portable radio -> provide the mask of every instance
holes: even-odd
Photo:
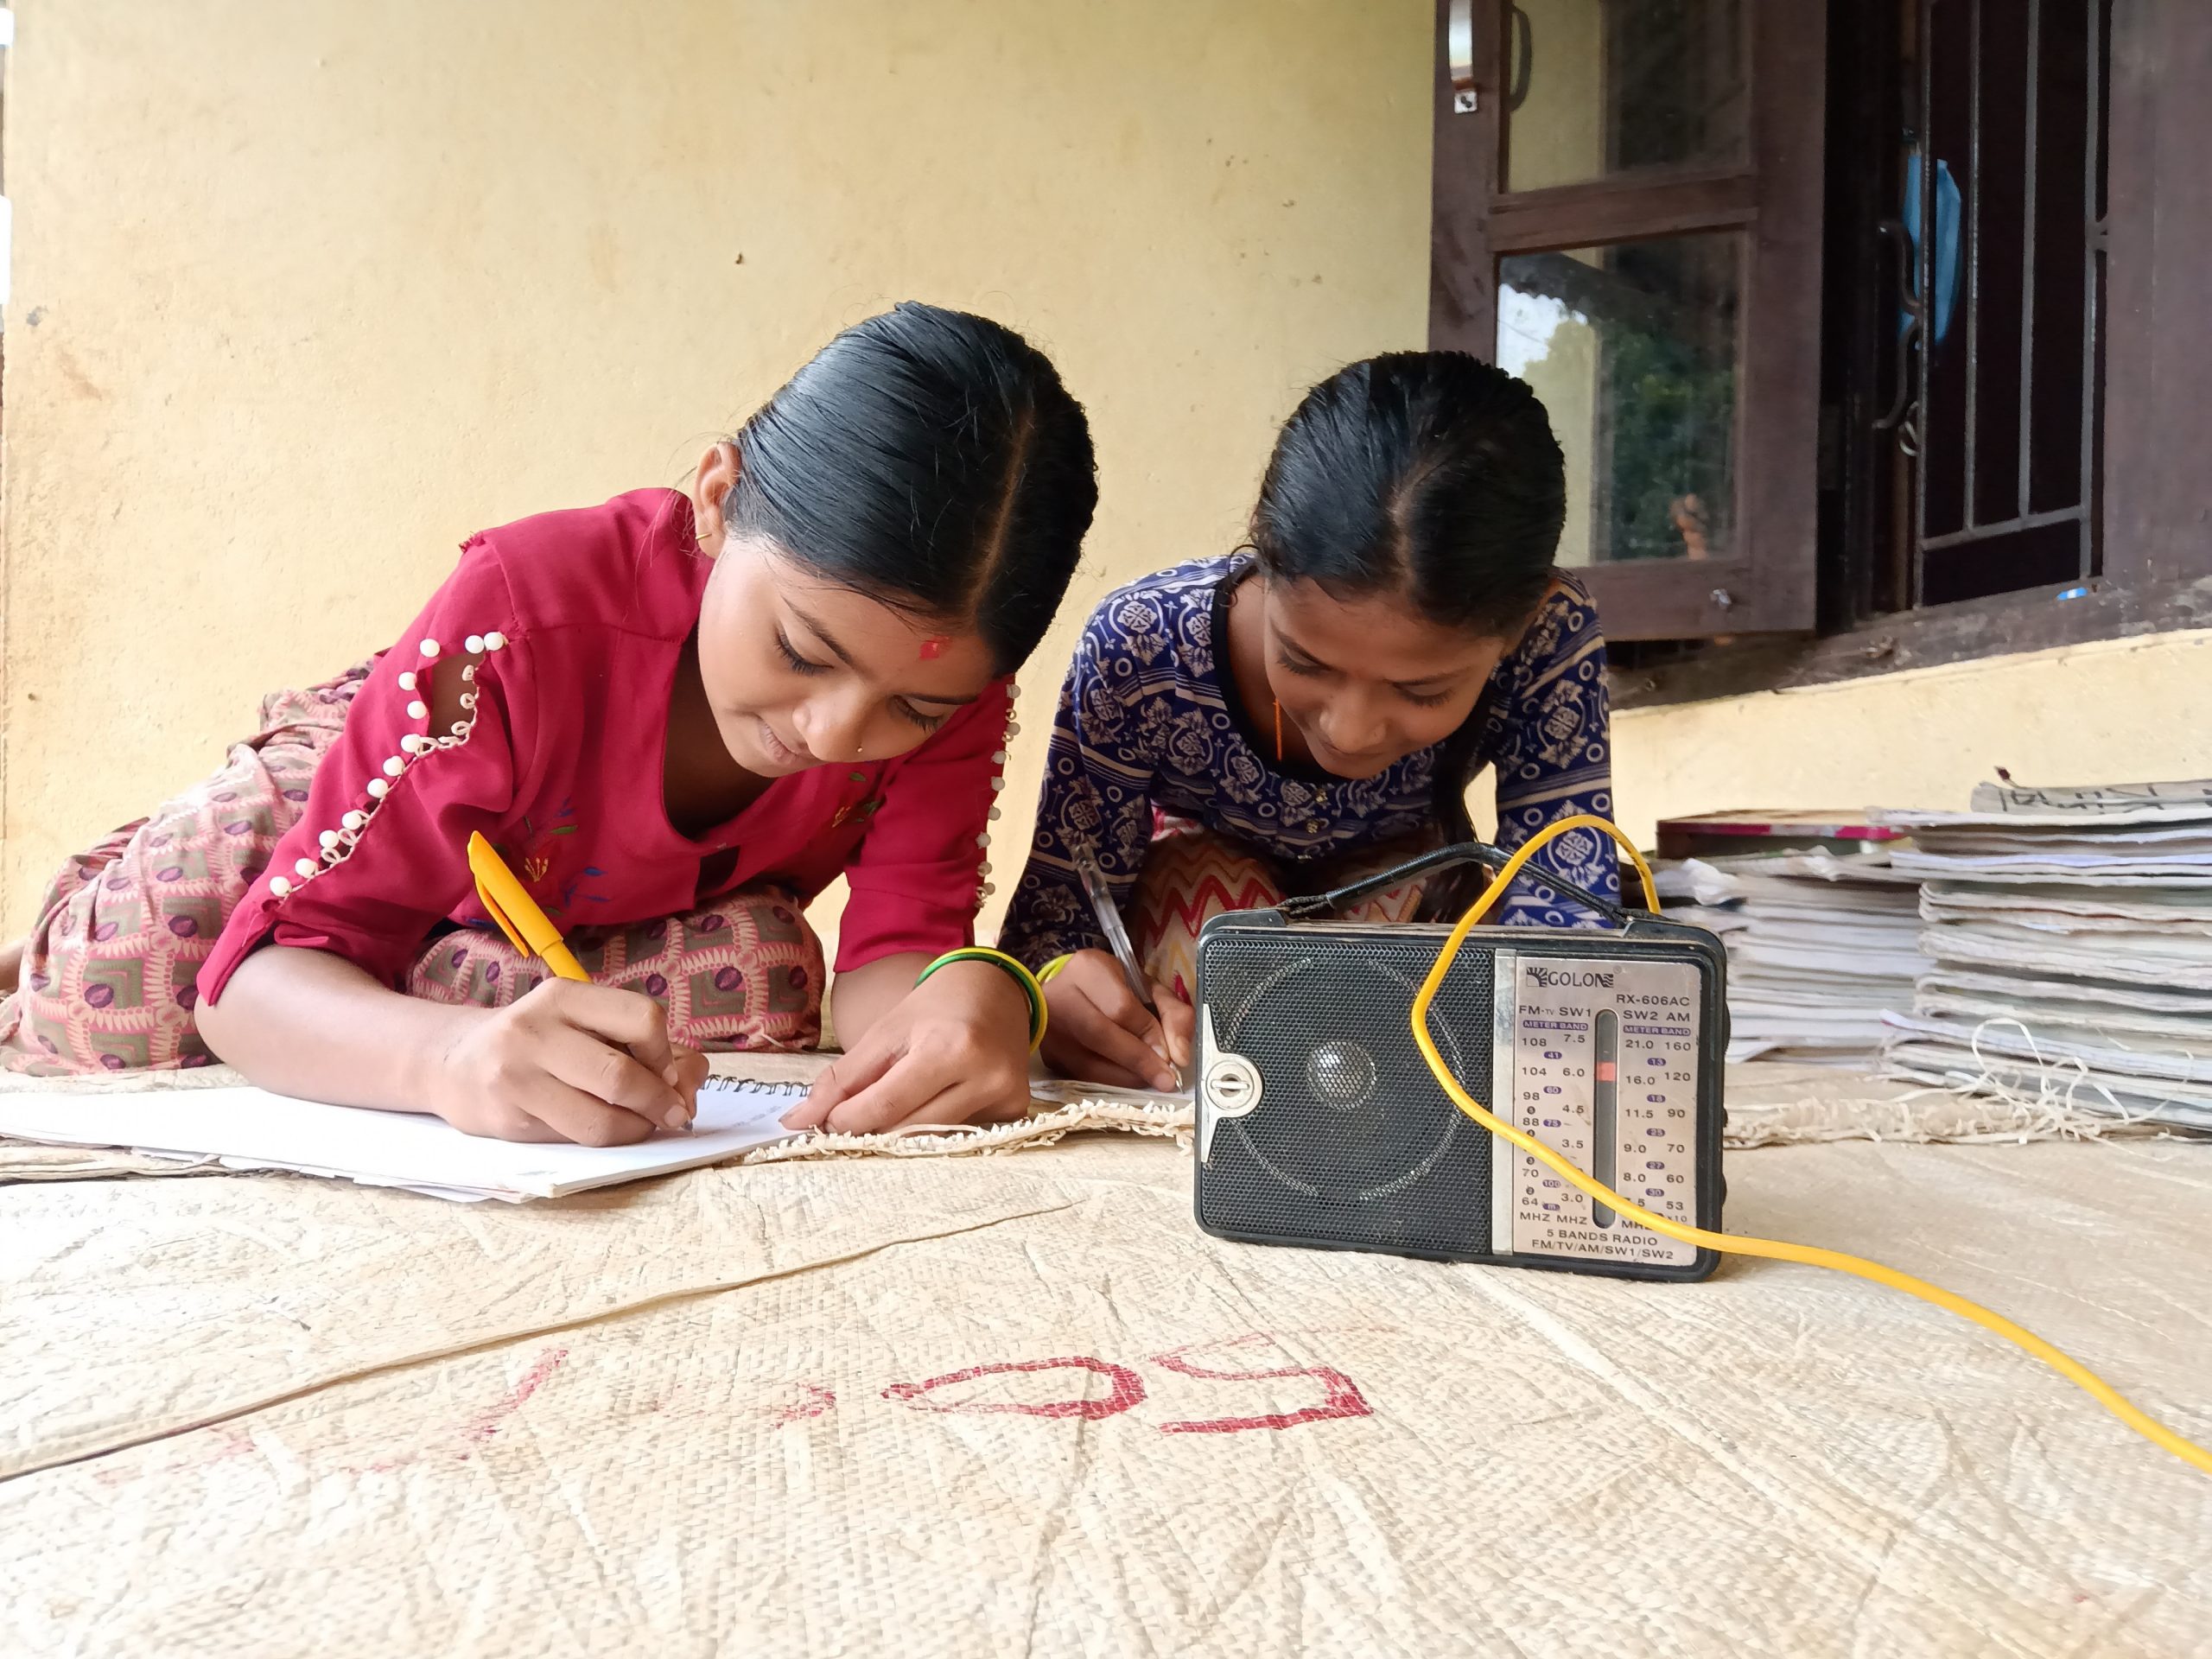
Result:
[[[1197,949],[1196,1216],[1203,1230],[1233,1240],[1669,1280],[1706,1278],[1718,1256],[1619,1217],[1463,1113],[1443,1091],[1414,1041],[1408,1010],[1450,930],[1446,925],[1352,924],[1325,918],[1355,899],[1452,863],[1503,864],[1497,849],[1463,842],[1335,892],[1208,920]],[[1431,1005],[1427,1031],[1459,1084],[1497,1117],[1530,1134],[1609,1188],[1656,1213],[1716,1231],[1721,1227],[1722,1058],[1726,1043],[1726,953],[1710,932],[1610,904],[1545,874],[1545,884],[1619,923],[1617,930],[1478,926],[1470,933]]]

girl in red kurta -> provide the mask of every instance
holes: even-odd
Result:
[[[340,681],[275,703],[225,771],[64,869],[23,956],[22,987],[0,1012],[0,1036],[22,1070],[203,1064],[210,1050],[278,1091],[360,1106],[434,1109],[466,1130],[500,1136],[620,1141],[689,1122],[707,1046],[798,1046],[817,1034],[823,965],[800,908],[842,874],[852,892],[840,926],[837,1024],[847,1054],[793,1121],[858,1130],[1023,1110],[1033,1012],[1020,977],[988,961],[959,961],[915,982],[940,954],[970,944],[1011,710],[1010,672],[1034,647],[1066,585],[1096,499],[1084,417],[1040,353],[983,319],[910,304],[847,331],[698,467],[690,491],[639,490],[593,509],[548,513],[473,537],[454,573],[391,648]],[[480,830],[575,945],[595,983],[558,982],[506,944],[476,899],[464,847]]]

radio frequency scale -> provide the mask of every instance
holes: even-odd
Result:
[[[1494,1111],[1618,1192],[1674,1220],[1696,1225],[1698,1096],[1703,991],[1699,967],[1690,961],[1611,957],[1548,957],[1502,948],[1496,952],[1497,1016],[1494,1052],[1504,1058]],[[1500,1146],[1492,1182],[1492,1238],[1510,1252],[1685,1268],[1693,1265],[1697,1251],[1621,1218],[1517,1149]]]

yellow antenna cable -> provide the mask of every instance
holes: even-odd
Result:
[[[1449,935],[1411,1005],[1411,1033],[1439,1084],[1461,1111],[1491,1134],[1508,1140],[1587,1195],[1629,1219],[1671,1239],[1719,1252],[1797,1262],[1840,1271],[1912,1295],[1981,1325],[2049,1366],[2085,1391],[2129,1428],[2201,1471],[2212,1476],[2212,1452],[2166,1427],[2132,1404],[2107,1382],[2065,1352],[2006,1318],[1934,1284],[1860,1256],[1789,1242],[1713,1232],[1655,1213],[1605,1185],[1528,1133],[1493,1116],[1459,1085],[1427,1031],[1429,1009],[1468,934],[1538,849],[1571,830],[1589,830],[1609,836],[1618,845],[1642,880],[1648,909],[1659,909],[1655,881],[1647,863],[1621,831],[1607,820],[1580,814],[1548,826],[1520,847]]]

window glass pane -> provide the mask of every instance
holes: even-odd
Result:
[[[1747,109],[1742,0],[1519,0],[1508,6],[1506,189],[1520,191],[1581,182],[1644,168],[1684,164],[1730,165],[1744,160]]]
[[[1571,566],[1631,559],[1729,557],[1732,552],[1738,307],[1745,238],[1730,232],[1504,257],[1499,262],[1497,362],[1529,383],[1544,403],[1566,456],[1569,500],[1558,563]]]

